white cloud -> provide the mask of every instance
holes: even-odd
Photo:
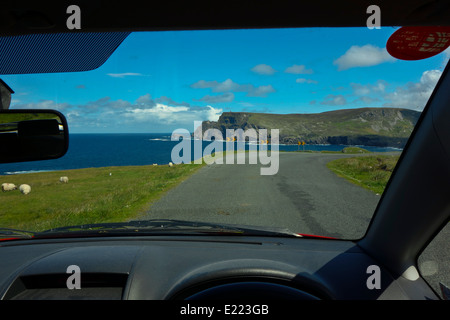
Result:
[[[435,86],[439,80],[442,74],[442,72],[438,70],[428,70],[423,73],[421,79],[420,78],[420,83],[429,89],[434,89]]]
[[[258,74],[263,75],[272,75],[277,72],[275,69],[274,69],[269,65],[264,64],[260,64],[255,66],[250,70]]]
[[[246,92],[247,96],[254,97],[266,97],[268,93],[272,93],[276,91],[272,85],[264,85],[256,87],[251,84],[239,84],[229,79],[222,82],[214,81],[210,81],[200,80],[195,83],[191,85],[191,88],[198,89],[210,88],[213,92]],[[227,96],[223,95],[222,98],[231,98],[231,94]],[[209,98],[213,98],[210,95]]]
[[[421,111],[425,106],[435,87],[442,73],[440,70],[430,70],[423,72],[419,82],[410,82],[403,86],[396,88],[394,92],[388,93],[384,97],[387,102],[383,106],[388,106],[402,108],[407,108]]]
[[[168,97],[163,96],[154,100],[149,93],[138,97],[134,103],[120,99],[114,101],[109,97],[103,97],[97,100],[78,105],[63,103],[57,103],[51,100],[44,100],[32,103],[20,104],[15,104],[14,109],[53,109],[61,111],[66,117],[70,128],[74,128],[78,132],[90,132],[98,130],[106,130],[109,132],[132,132],[138,130],[163,130],[170,131],[174,127],[183,127],[187,128],[191,127],[194,121],[202,121],[206,120],[217,121],[222,112],[222,108],[215,108],[211,105],[199,107],[200,106],[191,106],[187,103],[177,103]],[[162,104],[158,101],[166,101]],[[169,105],[173,102],[175,105]]]
[[[447,49],[443,51],[444,59],[448,60],[449,58],[450,60],[450,47],[447,48]]]
[[[195,83],[191,85],[191,88],[197,89],[212,88],[213,88],[218,85],[218,82],[216,81],[210,81],[200,80]]]
[[[11,109],[51,109],[55,110],[62,111],[68,110],[72,106],[70,104],[66,103],[58,103],[52,100],[41,100],[38,102],[27,103],[11,104]]]
[[[204,107],[192,106],[185,102],[179,103],[175,102],[171,98],[164,96],[154,99],[151,98],[150,94],[146,94],[136,99],[136,103],[124,111],[121,116],[132,122],[135,121],[139,123],[157,124],[159,126],[166,126],[175,125],[178,127],[185,127],[195,121],[202,121],[206,120],[213,121],[217,121],[222,112],[222,108],[215,108],[209,105]]]
[[[302,78],[298,78],[297,80],[296,78],[296,83],[301,83],[316,84],[318,83],[318,81],[310,79]]]
[[[206,110],[205,114],[207,118],[206,119],[206,120],[213,121],[218,121],[219,118],[222,113],[222,109],[214,108],[213,107],[208,105],[208,107],[207,105],[208,110]]]
[[[368,85],[363,85],[356,83],[351,83],[350,86],[352,87],[354,95],[362,96],[367,95],[371,93],[371,90]]]
[[[247,96],[254,97],[265,97],[270,93],[272,93],[276,91],[273,87],[272,85],[267,85],[265,86],[260,86],[248,91]]]
[[[207,95],[202,98],[197,100],[198,101],[204,101],[210,103],[215,103],[230,102],[234,100],[234,94],[231,92],[230,92],[223,93],[225,94],[215,96]]]
[[[111,77],[119,78],[123,78],[129,76],[142,76],[142,74],[140,73],[108,73],[107,75]]]
[[[307,68],[303,65],[295,65],[295,64],[285,69],[284,73],[299,74],[312,74],[314,70],[310,69],[305,69]]]
[[[125,111],[122,116],[132,121],[140,123],[157,123],[160,125],[190,124],[197,120],[200,121],[204,120],[217,121],[222,112],[222,109],[211,107],[213,106],[207,106],[203,108],[192,109],[184,106],[170,106],[158,103],[153,108],[130,108]]]
[[[230,79],[226,79],[226,80],[222,82],[215,81],[210,81],[200,80],[195,83],[191,85],[191,88],[198,89],[211,88],[213,92],[225,92],[229,91],[240,92],[249,90],[250,86],[251,85],[241,85],[237,83],[236,83]]]
[[[190,104],[186,102],[177,102],[172,99],[172,98],[166,96],[162,96],[154,100],[156,101],[154,102],[178,106],[185,106],[190,107]]]
[[[217,83],[217,84],[213,89],[214,92],[219,92],[238,91],[244,91],[248,90],[248,86],[244,85],[241,85],[234,82],[230,79],[227,79],[221,83]]]
[[[124,112],[123,116],[131,118],[139,122],[143,121],[147,121],[156,119],[161,120],[167,123],[172,123],[175,119],[174,114],[185,111],[189,111],[187,107],[173,107],[161,104],[157,104],[151,108],[129,108]]]
[[[139,105],[143,105],[154,106],[155,104],[155,103],[152,99],[150,94],[148,92],[147,94],[139,97],[136,101],[137,104]]]
[[[338,95],[328,94],[320,104],[324,105],[333,106],[341,106],[347,104],[346,98],[342,95]]]
[[[103,103],[104,104],[100,107],[111,109],[123,109],[131,105],[132,104],[128,101],[120,99],[116,100],[111,100],[108,96]],[[98,100],[101,101],[102,101],[102,99]]]
[[[387,51],[385,48],[380,48],[369,44],[361,47],[356,45],[348,49],[346,53],[334,61],[333,64],[338,66],[338,71],[346,70],[351,68],[360,67],[365,67],[374,66],[386,62],[391,62],[396,61]]]
[[[354,94],[358,96],[366,96],[374,93],[376,94],[380,93],[384,93],[388,84],[386,81],[382,80],[378,80],[375,84],[368,84],[364,85],[357,83],[349,83],[352,88]]]

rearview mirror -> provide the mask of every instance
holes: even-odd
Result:
[[[0,110],[0,163],[20,162],[27,161],[43,160],[60,158],[67,152],[68,146],[68,126],[65,118],[60,112],[52,110]]]

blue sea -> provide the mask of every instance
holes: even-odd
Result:
[[[172,148],[180,142],[178,141],[171,141],[171,133],[162,133],[152,134],[148,134],[70,134],[68,152],[62,157],[58,159],[50,160],[4,164],[0,164],[0,175],[6,175],[47,171],[52,171],[95,167],[136,165],[167,164],[171,161],[171,156]],[[346,147],[346,145],[307,145],[303,146],[291,145],[279,145],[279,151],[313,150],[318,151],[339,151]],[[393,148],[372,147],[368,146],[360,146],[370,151],[377,152],[399,151],[399,149]],[[203,141],[203,148],[212,142],[207,141]],[[225,144],[231,142],[224,142],[223,150],[227,150]],[[192,146],[192,153],[194,149]]]

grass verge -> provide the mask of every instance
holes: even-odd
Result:
[[[339,151],[330,151],[324,150],[320,151],[312,150],[303,150],[301,149],[293,151],[282,151],[285,152],[294,152],[313,153],[321,153],[340,154],[344,153],[347,154],[362,154],[371,153],[371,151],[358,147],[346,147]]]
[[[399,157],[398,155],[369,155],[357,157],[347,158],[334,160],[327,163],[328,168],[339,176],[344,178],[353,183],[372,191],[377,194],[382,194],[396,164]]]
[[[56,227],[95,223],[127,221],[138,217],[146,212],[154,201],[160,198],[164,193],[184,180],[204,165],[188,164],[182,164],[171,167],[166,165],[154,166],[132,166],[93,168],[35,173],[6,176],[0,176],[1,182],[14,183],[17,187],[21,184],[30,184],[32,193],[25,195],[16,190],[5,192],[0,192],[0,226],[33,231],[41,231]],[[68,183],[59,182],[60,176],[66,176],[70,179]]]

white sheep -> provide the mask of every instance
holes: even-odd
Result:
[[[8,191],[14,190],[17,189],[16,185],[11,183],[3,183],[1,187],[3,192]]]
[[[68,183],[69,180],[67,176],[62,176],[64,177],[60,177],[59,181],[63,183]]]
[[[154,163],[153,166],[158,166],[158,164],[156,163]]]
[[[173,163],[171,162],[170,161],[168,165],[170,166],[168,167],[173,167]]]
[[[27,184],[21,184],[19,187],[20,192],[25,195],[30,193],[31,191],[31,187]]]

